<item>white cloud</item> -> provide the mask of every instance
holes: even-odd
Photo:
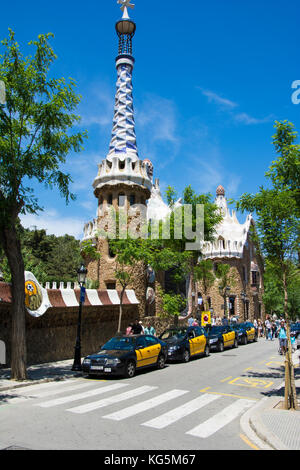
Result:
[[[231,109],[236,107],[239,105],[234,102],[228,99],[224,98],[213,92],[209,90],[205,90],[200,87],[196,87],[201,90],[202,94],[207,97],[209,102],[213,102],[223,107],[231,108]]]
[[[21,216],[21,223],[25,228],[29,228],[33,229],[35,226],[38,230],[45,229],[48,235],[53,234],[57,236],[62,236],[66,234],[73,236],[77,239],[81,239],[83,235],[83,228],[85,220],[81,219],[77,219],[69,217],[65,217],[57,213],[57,211],[51,209],[44,212],[40,215],[28,214]]]
[[[274,116],[270,115],[266,117],[262,118],[256,118],[252,116],[245,112],[238,112],[232,111],[240,105],[226,98],[220,96],[214,92],[209,90],[205,90],[200,87],[196,87],[201,90],[202,94],[207,97],[208,101],[216,104],[223,110],[227,112],[232,116],[233,120],[239,123],[247,125],[256,125],[265,123],[270,121],[274,119]]]
[[[260,119],[259,118],[255,118],[246,113],[239,113],[234,116],[234,119],[238,122],[243,123],[247,125],[254,125],[269,122],[272,120],[273,120],[273,116],[268,116],[264,118]]]

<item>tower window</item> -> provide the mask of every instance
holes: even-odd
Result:
[[[109,194],[107,199],[107,203],[110,205],[112,205],[113,201],[113,197],[112,194]]]
[[[133,194],[131,194],[129,198],[129,201],[131,206],[135,204],[135,195]]]
[[[125,168],[125,160],[123,161],[119,160],[119,169],[122,170]]]
[[[119,207],[123,207],[125,204],[125,194],[121,193],[120,195],[119,193],[118,199],[118,203]]]

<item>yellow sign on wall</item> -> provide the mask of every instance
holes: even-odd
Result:
[[[207,312],[202,312],[201,315],[201,326],[205,326],[209,324],[211,324],[211,312],[209,311],[205,311]]]

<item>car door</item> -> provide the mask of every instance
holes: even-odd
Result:
[[[187,334],[188,339],[190,348],[190,356],[195,355],[196,348],[196,344],[195,333],[193,329],[188,329]]]
[[[148,361],[148,358],[146,348],[146,341],[144,336],[139,336],[141,337],[137,337],[136,342],[136,347],[135,345],[136,350],[137,366],[137,368],[146,366]]]
[[[235,336],[235,332],[231,327],[227,327],[227,334],[228,342],[228,346],[233,346],[234,344]]]
[[[197,354],[201,354],[204,352],[206,344],[206,337],[203,329],[199,327],[195,327],[195,336],[196,342]]]
[[[157,363],[158,357],[161,351],[161,345],[154,337],[147,335],[145,335],[146,346],[147,364],[147,365],[151,365]]]

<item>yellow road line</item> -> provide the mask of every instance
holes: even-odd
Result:
[[[248,445],[255,450],[260,450],[259,448],[250,441],[248,439],[245,435],[241,434],[240,433],[240,438]]]
[[[200,390],[200,392],[211,394],[213,394],[223,396],[232,397],[241,399],[245,399],[255,401],[259,401],[258,399],[251,397],[237,395],[233,394],[229,394],[217,392],[208,392],[207,390],[211,388],[212,387],[208,387],[205,389]]]
[[[225,382],[233,377],[231,376],[230,376],[226,378],[221,380],[220,382]]]

